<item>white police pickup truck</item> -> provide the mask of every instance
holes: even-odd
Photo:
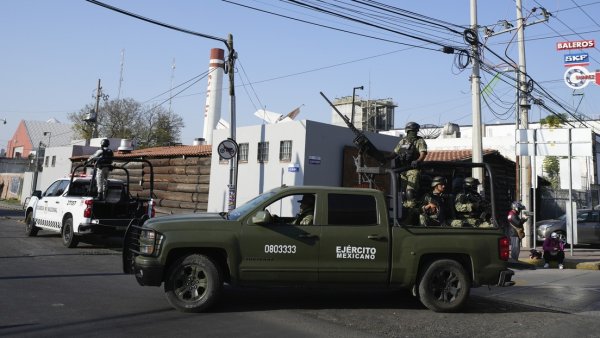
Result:
[[[128,182],[112,179],[108,180],[106,196],[102,199],[98,199],[94,176],[75,177],[75,172],[82,167],[86,170],[84,165],[75,168],[71,178],[62,178],[55,181],[43,193],[37,189],[30,198],[25,209],[25,228],[27,236],[36,236],[39,230],[47,230],[61,234],[63,245],[69,248],[76,247],[81,237],[94,234],[107,234],[124,232],[129,224],[141,224],[147,219],[155,216],[152,191],[148,197],[134,197],[130,194]]]

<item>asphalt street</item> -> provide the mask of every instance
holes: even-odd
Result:
[[[42,232],[36,237],[25,237],[22,211],[0,210],[0,336],[15,337],[179,337],[190,336],[231,337],[267,337],[271,336],[302,337],[576,337],[597,337],[600,330],[600,271],[569,269],[516,269],[515,286],[504,288],[474,288],[465,311],[452,314],[431,312],[405,291],[284,288],[244,289],[227,287],[219,304],[208,313],[186,314],[175,311],[168,304],[161,288],[139,286],[131,275],[122,274],[119,241],[104,241],[84,243],[74,249],[63,248],[58,235]]]

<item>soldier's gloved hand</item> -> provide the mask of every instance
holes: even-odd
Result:
[[[418,162],[419,161],[415,160],[411,162],[411,167],[413,168],[417,168],[418,166]]]

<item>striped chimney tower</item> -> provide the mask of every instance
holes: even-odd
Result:
[[[204,124],[203,137],[209,145],[213,143],[212,137],[213,131],[216,127],[221,116],[222,86],[224,70],[224,49],[214,48],[210,52],[209,70],[204,117]]]

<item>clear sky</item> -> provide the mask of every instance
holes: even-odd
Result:
[[[351,95],[353,87],[365,86],[356,93],[363,98],[379,99],[392,98],[396,104],[395,128],[402,128],[407,121],[440,125],[450,122],[471,125],[470,67],[461,71],[455,66],[455,56],[439,52],[440,46],[397,34],[410,34],[465,47],[464,41],[455,34],[402,21],[388,23],[393,32],[300,8],[289,1],[261,0],[231,0],[245,5],[324,25],[377,37],[373,39],[329,29],[261,12],[219,0],[104,0],[108,4],[170,25],[225,39],[231,32],[238,57],[236,72],[236,98],[238,127],[262,123],[253,113],[260,108],[285,114],[303,104],[298,118],[330,123],[332,111],[319,94],[320,90],[331,98]],[[101,78],[104,92],[115,98],[130,97],[141,102],[170,104],[167,95],[156,96],[207,71],[210,48],[226,48],[223,43],[160,27],[107,9],[83,0],[20,0],[16,1],[0,1],[0,40],[3,46],[0,61],[0,117],[8,121],[1,125],[0,145],[3,149],[21,119],[43,121],[53,117],[67,124],[67,113],[76,112],[92,101],[97,82]],[[595,118],[600,114],[600,86],[592,83],[576,95],[564,82],[563,52],[556,51],[556,42],[591,39],[600,44],[600,0],[523,0],[524,13],[527,17],[534,7],[544,7],[553,14],[548,22],[528,26],[526,30],[527,73],[552,95],[579,112]],[[202,134],[206,83],[206,77],[171,99],[172,110],[182,116],[185,124],[180,140],[187,145]],[[386,3],[451,24],[468,26],[470,22],[469,0],[447,1],[437,0],[403,1],[379,0]],[[511,107],[515,97],[515,89],[498,80],[488,98],[491,109],[482,101],[483,121],[487,123],[515,123],[515,116]],[[516,23],[515,1],[509,0],[480,0],[478,4],[478,24],[492,28],[500,19]],[[501,57],[519,60],[513,32],[490,37],[485,44]],[[600,48],[584,49],[592,58],[588,70],[599,69]],[[504,62],[487,50],[483,56],[490,65],[499,65]],[[536,106],[531,109],[530,122],[549,114]],[[224,95],[222,118],[229,120],[229,97]],[[541,19],[539,9],[528,18],[529,23]],[[482,73],[483,86],[492,82],[492,75]],[[122,50],[124,54],[123,77],[120,83]],[[365,22],[378,23],[383,22],[373,18]],[[184,85],[171,91],[177,94]],[[358,4],[345,0],[337,3]],[[320,4],[319,0],[302,2]],[[410,47],[400,42],[425,48]]]

